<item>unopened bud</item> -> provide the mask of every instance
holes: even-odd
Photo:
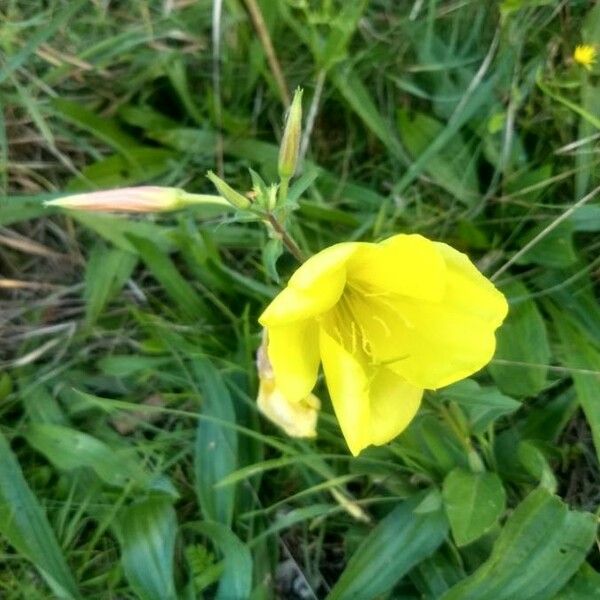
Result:
[[[172,211],[181,209],[191,205],[206,204],[225,204],[220,196],[208,195],[190,194],[179,188],[152,186],[138,186],[99,191],[72,195],[45,202],[45,206],[50,206],[82,211],[97,212],[118,212],[139,213]]]
[[[247,209],[251,204],[250,200],[235,190],[213,172],[212,171],[208,171],[206,176],[214,185],[220,195],[232,205],[240,209]]]
[[[302,97],[303,91],[299,88],[295,91],[294,96],[287,118],[283,136],[280,147],[278,163],[278,169],[279,177],[283,180],[289,180],[295,173],[298,159],[300,140],[302,129]]]

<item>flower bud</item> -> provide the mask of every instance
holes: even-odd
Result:
[[[278,169],[279,177],[283,180],[288,180],[294,175],[297,165],[302,127],[302,103],[301,105],[303,91],[299,87],[295,92],[293,100],[287,118],[283,136],[280,147],[278,163]]]
[[[247,209],[251,204],[250,200],[235,190],[213,172],[212,171],[208,171],[206,176],[214,185],[220,195],[232,205],[239,209]]]
[[[140,186],[106,190],[72,195],[45,202],[45,206],[50,206],[76,210],[95,212],[120,212],[139,213],[172,211],[199,204],[224,204],[223,199],[218,196],[208,195],[190,194],[179,188],[152,186]]]

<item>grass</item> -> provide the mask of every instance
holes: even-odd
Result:
[[[589,599],[600,595],[600,557],[594,544],[600,485],[598,462],[600,443],[600,309],[598,298],[600,208],[595,191],[598,185],[599,72],[574,65],[570,55],[578,43],[600,44],[600,9],[583,0],[361,2],[281,0],[253,2],[134,1],[128,2],[7,0],[0,8],[0,280],[3,296],[0,317],[0,597],[5,598],[223,598]],[[212,194],[205,172],[213,168],[243,192],[253,187],[248,167],[274,181],[286,99],[297,85],[304,87],[304,111],[312,131],[303,172],[289,189],[299,204],[288,228],[306,254],[343,240],[376,241],[401,230],[444,240],[470,255],[510,298],[511,316],[500,331],[495,359],[477,377],[428,395],[417,419],[391,444],[350,457],[321,383],[317,391],[324,402],[316,441],[291,440],[257,414],[254,355],[261,338],[257,317],[297,264],[287,252],[279,258],[262,225],[231,213],[206,209],[139,218],[63,213],[43,207],[42,202],[68,191],[152,183]]]

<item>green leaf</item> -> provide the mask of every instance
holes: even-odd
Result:
[[[121,129],[114,120],[99,116],[78,103],[61,98],[54,98],[51,103],[52,108],[54,108],[57,115],[87,131],[113,148],[118,151],[124,156],[131,160],[130,151],[139,145],[136,138],[130,136],[121,130]]]
[[[271,239],[263,246],[262,253],[262,259],[265,270],[270,279],[276,282],[280,280],[277,270],[277,262],[283,252],[283,246],[281,240],[277,239]]]
[[[548,365],[550,360],[550,350],[545,322],[536,304],[531,298],[525,285],[519,281],[513,281],[501,289],[508,296],[510,304],[509,316],[497,332],[497,347],[495,359],[489,367],[490,373],[502,392],[519,397],[536,395],[547,386]],[[525,363],[524,367],[517,368],[519,363]],[[510,363],[517,363],[516,367]]]
[[[496,600],[545,600],[553,598],[582,564],[594,540],[596,529],[596,519],[593,514],[572,511],[558,498],[540,487],[531,493],[517,508],[507,522],[496,542],[488,560],[471,575],[453,587],[443,596],[441,600],[480,600],[487,597]]]
[[[450,386],[440,391],[439,395],[443,398],[456,402],[463,408],[469,420],[470,429],[473,434],[480,434],[486,431],[489,425],[499,418],[512,413],[520,408],[521,403],[514,399],[501,393],[495,386],[481,386],[474,380],[468,379]]]
[[[162,497],[151,497],[141,502],[138,502],[120,512],[118,520],[114,528],[121,547],[121,559],[125,575],[140,600],[177,600],[177,595],[175,589],[173,569],[174,548],[177,531],[176,513],[169,499]]]
[[[213,522],[195,524],[194,529],[207,536],[218,546],[224,555],[225,566],[219,584],[215,600],[224,600],[249,598],[252,585],[252,558],[249,548],[227,527],[221,523]]]
[[[567,221],[562,223],[549,232],[541,241],[537,243],[518,260],[518,264],[536,264],[547,267],[554,268],[562,268],[567,267],[573,264],[577,261],[577,256],[573,242],[573,225]],[[522,246],[524,246],[543,231],[548,225],[545,223],[534,228],[522,241]]]
[[[72,211],[69,216],[121,250],[137,254],[136,248],[127,237],[130,234],[150,240],[158,248],[166,251],[172,248],[174,244],[168,239],[169,228],[146,221],[135,221],[126,217],[105,214],[87,213],[80,211]]]
[[[343,69],[337,68],[332,71],[332,78],[339,92],[371,131],[384,145],[393,156],[399,160],[406,162],[403,150],[397,140],[391,132],[392,128],[378,110],[367,88],[357,75],[346,65]]]
[[[60,599],[77,599],[81,597],[54,533],[41,506],[25,480],[19,464],[4,436],[0,433],[0,533],[21,555],[31,561],[52,590],[54,595]]]
[[[506,495],[500,479],[495,473],[485,472],[474,473],[460,469],[455,469],[447,475],[444,481],[442,494],[452,533],[458,546],[464,546],[478,539],[492,527],[505,510]]]
[[[196,483],[196,492],[204,517],[208,520],[216,521],[228,526],[232,522],[236,485],[215,487],[214,486],[237,469],[237,435],[235,430],[226,426],[236,422],[231,396],[220,374],[208,360],[197,360],[193,366],[198,383],[202,393],[202,401],[201,414],[217,420],[199,419],[194,452],[194,464]]]
[[[558,332],[562,345],[561,351],[564,366],[573,368],[572,375],[578,401],[584,412],[588,423],[591,429],[597,456],[600,456],[600,403],[598,399],[598,391],[600,387],[600,352],[590,344],[582,331],[570,323],[565,316],[554,310],[552,312],[554,324]]]
[[[67,185],[67,190],[71,192],[80,191],[89,191],[91,187],[103,188],[122,187],[142,184],[169,172],[177,157],[172,151],[161,148],[145,147],[138,147],[129,149],[127,158],[120,154],[109,156],[87,166],[81,170],[81,174],[71,179]]]
[[[455,196],[458,201],[467,205],[472,205],[479,196],[479,183],[472,148],[464,142],[458,131],[440,151],[427,162],[425,170],[430,177],[440,186]],[[398,129],[401,141],[414,159],[418,158],[427,148],[444,130],[444,125],[440,122],[426,114],[399,109],[397,115]]]
[[[350,559],[338,581],[327,597],[327,600],[370,600],[378,597],[392,589],[409,570],[433,553],[445,539],[447,532],[447,522],[442,511],[438,511],[415,514],[414,510],[423,499],[422,494],[402,503],[384,518],[367,536]]]
[[[115,450],[107,444],[88,434],[63,426],[50,423],[33,423],[24,431],[24,436],[28,443],[58,468],[64,470],[70,470],[84,467],[91,468],[101,480],[110,485],[118,487],[125,487],[133,481],[142,486],[148,481],[148,475],[142,468],[140,462],[135,459],[131,449],[125,447],[120,450]]]
[[[127,237],[135,247],[144,262],[169,296],[175,303],[184,317],[191,321],[196,321],[202,316],[210,314],[209,308],[188,281],[183,277],[170,257],[164,252],[157,248],[155,244],[150,240],[133,235]]]
[[[590,600],[594,598],[600,598],[600,574],[591,567],[588,563],[584,563],[577,573],[573,577],[569,582],[552,600]]]
[[[100,315],[111,297],[118,293],[131,274],[137,261],[137,257],[129,252],[118,249],[110,249],[97,245],[92,251],[88,260],[85,276],[85,285],[84,296],[86,303],[85,321],[88,326],[94,323]]]

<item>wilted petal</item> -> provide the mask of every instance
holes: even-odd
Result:
[[[314,437],[316,433],[316,426],[320,404],[319,398],[311,394],[299,401],[289,401],[277,386],[274,378],[261,379],[257,401],[258,407],[262,414],[275,424],[283,429],[288,436],[301,438]]]

